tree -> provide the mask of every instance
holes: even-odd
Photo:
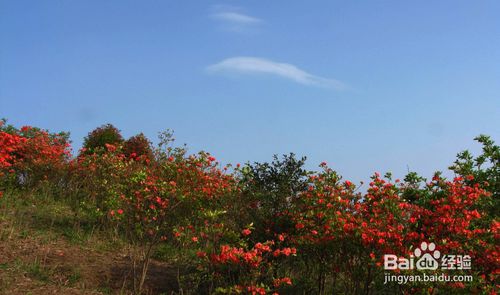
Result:
[[[130,138],[124,142],[123,152],[128,158],[132,158],[137,159],[141,157],[150,160],[153,158],[153,154],[151,146],[151,143],[146,136],[142,133],[134,136]]]
[[[95,129],[91,132],[84,139],[83,148],[83,153],[90,154],[97,152],[99,148],[106,151],[106,144],[111,145],[119,145],[123,143],[123,138],[119,130],[111,124],[105,124]]]

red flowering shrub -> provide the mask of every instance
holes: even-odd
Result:
[[[99,220],[100,225],[108,225],[110,220],[109,211],[117,208],[119,201],[119,197],[126,186],[128,182],[128,178],[137,171],[141,171],[144,165],[124,156],[119,145],[118,147],[108,144],[103,148],[98,148],[94,149],[95,153],[82,153],[75,159],[71,163],[71,183],[69,186],[69,194],[72,198],[72,203],[75,213],[82,210]]]
[[[0,169],[4,170],[13,166],[18,158],[17,154],[18,154],[20,150],[26,139],[16,134],[11,134],[1,131],[0,132]]]
[[[119,130],[111,124],[107,124],[99,127],[95,129],[87,135],[84,139],[82,152],[88,154],[94,153],[98,150],[105,151],[106,144],[116,146],[123,144],[123,138]]]
[[[142,158],[148,160],[153,160],[153,152],[151,147],[151,143],[144,134],[140,133],[140,134],[134,136],[125,141],[123,145],[123,152],[126,156],[130,158],[136,159]]]
[[[232,247],[228,245],[222,245],[219,251],[211,255],[206,259],[212,271],[212,279],[220,285],[216,288],[216,292],[237,290],[250,293],[257,292],[258,294],[278,291],[282,285],[292,285],[292,281],[289,277],[277,278],[273,278],[273,271],[276,271],[276,262],[278,256],[288,256],[297,254],[295,248],[276,249],[274,241],[268,241],[264,243],[257,243],[251,247]],[[224,285],[234,280],[238,281],[238,285],[224,286]]]
[[[195,249],[197,258],[192,262],[197,264],[197,277],[202,277],[211,282],[208,286],[202,284],[202,288],[208,288],[209,293],[230,293],[234,292],[245,293],[259,290],[267,292],[275,292],[282,288],[282,282],[286,287],[292,284],[289,278],[276,277],[280,272],[279,265],[292,256],[296,256],[297,252],[296,248],[284,247],[281,241],[252,242],[245,234],[238,235],[235,229],[230,225],[214,222],[224,215],[224,212],[214,212],[207,215],[206,226],[197,228],[191,227],[177,229],[176,236],[183,246]]]
[[[458,255],[470,255],[480,271],[465,272],[474,276],[476,284],[469,284],[470,291],[484,283],[490,284],[495,280],[498,267],[498,221],[492,220],[490,215],[486,220],[487,212],[481,204],[491,199],[490,194],[476,185],[468,186],[473,177],[458,178],[450,182],[435,176],[435,180],[422,188],[414,182],[402,183],[398,180],[394,184],[375,175],[366,194],[356,193],[354,185],[348,181],[342,182],[336,173],[323,164],[323,172],[310,176],[308,187],[291,206],[291,215],[296,227],[285,232],[291,245],[297,247],[304,264],[294,265],[295,272],[300,269],[306,270],[307,275],[300,276],[298,285],[308,292],[316,292],[323,293],[330,289],[336,292],[361,292],[367,292],[375,287],[373,281],[383,281],[382,259],[384,254],[395,254],[402,257],[412,254],[412,245],[419,245],[421,241],[439,241],[439,250]],[[399,287],[377,285],[376,289],[394,292]],[[434,284],[444,290],[461,286],[460,284]],[[417,284],[418,289],[426,286]],[[333,286],[327,282],[336,282]],[[284,213],[289,216],[290,211]],[[310,263],[315,266],[306,266]],[[311,282],[312,277],[317,278]]]
[[[23,184],[29,185],[33,185],[40,181],[52,178],[52,182],[56,183],[63,175],[70,156],[70,146],[67,139],[67,135],[63,133],[59,134],[50,134],[46,131],[24,126],[21,130],[20,135],[27,138],[23,146],[20,150],[18,155],[20,159],[18,170],[22,175]]]
[[[482,152],[479,156],[475,157],[468,151],[463,151],[457,155],[457,159],[449,169],[453,171],[457,176],[461,176],[470,187],[476,184],[493,195],[485,202],[479,202],[478,206],[487,212],[483,219],[498,219],[500,212],[500,148],[489,136],[481,135],[474,139],[482,144]]]
[[[224,175],[216,166],[215,159],[208,154],[202,153],[197,156],[184,157],[181,150],[172,153],[165,157],[160,157],[150,165],[124,156],[119,149],[111,149],[108,145],[108,152],[95,154],[83,157],[79,165],[85,164],[85,171],[92,169],[91,174],[99,175],[96,179],[99,185],[96,191],[102,197],[98,198],[102,202],[94,202],[101,212],[108,212],[107,216],[125,231],[126,235],[133,244],[146,249],[142,255],[143,271],[137,288],[141,290],[147,271],[150,257],[154,248],[163,241],[170,240],[173,236],[173,230],[175,226],[190,225],[197,224],[197,213],[205,210],[209,204],[217,204],[217,199],[233,191],[233,177]]]
[[[17,154],[20,150],[26,139],[20,136],[11,134],[1,131],[0,132],[0,178],[1,180],[0,185],[5,186],[9,183],[12,184],[15,179],[15,171],[14,169],[19,160]],[[5,188],[0,187],[0,192]]]
[[[332,280],[341,283],[352,282],[364,283],[359,278],[369,276],[364,270],[367,262],[363,257],[363,248],[359,239],[358,224],[362,223],[359,214],[361,203],[361,195],[354,192],[355,186],[348,181],[342,182],[337,173],[322,163],[323,172],[309,176],[309,183],[306,190],[302,192],[293,212],[293,217],[295,224],[295,228],[289,232],[289,242],[297,247],[298,252],[308,259],[299,268],[304,271],[299,282],[306,292],[326,292],[327,286],[326,282]],[[347,277],[355,280],[339,280],[340,277]],[[338,286],[332,286],[336,289],[340,290]],[[342,286],[342,290],[346,290],[346,286]]]
[[[500,264],[498,205],[499,149],[487,136],[478,138],[483,144],[483,154],[476,158],[465,152],[460,154],[452,169],[457,175],[451,182],[437,174],[428,182],[414,173],[408,174],[404,181],[392,180],[389,174],[382,177],[376,172],[364,193],[350,181],[345,181],[323,162],[321,171],[313,172],[303,169],[304,159],[298,160],[292,155],[267,163],[239,166],[231,173],[229,167],[219,168],[220,164],[208,153],[187,156],[185,149],[164,146],[172,142],[171,133],[164,133],[158,148],[152,149],[148,140],[141,134],[123,143],[118,130],[109,124],[92,131],[85,140],[85,147],[77,158],[71,160],[66,134],[52,134],[36,128],[24,127],[19,130],[0,121],[0,198],[5,188],[18,189],[44,183],[64,189],[65,195],[76,213],[85,212],[91,223],[103,230],[113,229],[115,236],[124,236],[132,247],[134,263],[140,258],[142,265],[136,291],[141,293],[152,255],[161,246],[175,249],[175,263],[189,265],[178,279],[184,290],[201,293],[252,294],[283,293],[287,294],[380,293],[496,293]],[[406,284],[384,283],[384,274],[435,274],[444,271],[440,269],[422,270],[413,268],[390,270],[384,269],[384,255],[390,254],[399,259],[418,256],[422,242],[443,254],[468,255],[473,263],[471,267],[453,273],[473,276],[473,282],[413,282]]]
[[[33,187],[43,181],[58,185],[66,171],[66,166],[70,156],[70,152],[68,140],[68,135],[64,133],[55,134],[51,134],[44,130],[27,126],[23,127],[19,130],[11,126],[4,126],[5,121],[1,121],[0,128],[0,176],[10,175],[10,179],[13,184],[25,187]]]
[[[491,202],[491,194],[480,187],[478,183],[467,185],[472,182],[473,175],[466,178],[458,177],[449,182],[437,175],[428,183],[420,191],[414,202],[416,207],[408,214],[411,232],[404,236],[407,244],[416,244],[420,241],[438,241],[437,249],[444,253],[453,253],[457,255],[469,255],[474,263],[474,268],[470,270],[476,283],[471,286],[477,286],[485,290],[494,283],[498,276],[498,270],[500,266],[500,256],[498,239],[500,238],[497,220],[488,216],[488,212],[482,204],[486,202]]]

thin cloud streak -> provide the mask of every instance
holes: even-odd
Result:
[[[281,63],[266,59],[254,57],[231,57],[233,58],[228,58],[216,64],[211,65],[206,68],[209,72],[214,73],[225,72],[232,73],[265,74],[277,76],[288,79],[300,84],[311,86],[315,86],[331,88],[338,90],[341,90],[347,88],[345,84],[335,79],[331,79],[318,76],[309,73],[292,64],[285,63]]]
[[[233,12],[219,12],[221,13],[216,13],[211,15],[211,17],[217,20],[219,20],[236,24],[245,25],[251,25],[261,23],[262,21],[261,19],[249,16],[241,13]]]

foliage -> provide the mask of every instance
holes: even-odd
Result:
[[[123,138],[119,130],[111,124],[105,124],[95,129],[88,134],[84,139],[82,152],[88,154],[94,153],[99,150],[102,150],[106,148],[106,144],[115,146],[119,145],[123,143]]]
[[[249,215],[244,218],[239,218],[246,223],[254,222],[256,229],[256,234],[263,240],[272,239],[277,234],[288,231],[293,225],[289,214],[291,209],[297,201],[299,194],[307,188],[307,176],[311,173],[303,168],[306,158],[296,159],[294,154],[284,155],[281,161],[275,154],[274,159],[271,163],[260,163],[248,164],[238,170],[240,173],[240,181],[242,188],[243,207],[238,210]]]
[[[142,132],[140,134],[133,136],[126,140],[123,145],[123,152],[127,157],[132,158],[136,160],[140,158],[148,160],[153,160],[153,152],[151,147],[151,143]]]
[[[481,136],[476,139],[483,144],[482,154],[475,158],[468,152],[460,153],[451,169],[457,176],[449,181],[438,172],[428,181],[415,173],[408,174],[403,181],[375,172],[365,192],[322,162],[318,172],[304,169],[305,158],[297,159],[293,154],[277,157],[270,163],[259,163],[222,167],[213,156],[205,152],[188,156],[186,147],[174,147],[172,131],[161,133],[159,146],[153,148],[145,136],[140,134],[123,143],[117,129],[108,124],[94,130],[85,140],[86,148],[75,158],[71,159],[67,136],[29,127],[18,129],[2,121],[0,129],[0,191],[19,190],[41,186],[58,187],[66,192],[60,201],[70,203],[77,222],[83,213],[94,228],[112,232],[114,237],[126,239],[131,249],[131,268],[140,263],[140,273],[134,277],[136,293],[142,293],[151,260],[158,249],[173,249],[170,254],[161,258],[177,264],[179,268],[179,291],[200,294],[315,294],[346,293],[350,294],[395,293],[479,293],[496,292],[499,266],[499,222],[498,217],[499,149],[489,137]],[[387,253],[407,258],[422,241],[433,241],[440,252],[472,256],[473,268],[456,272],[473,276],[473,282],[461,283],[437,282],[414,282],[403,285],[395,283],[383,284],[383,258]],[[405,270],[404,274],[418,274],[420,270]]]
[[[68,140],[69,134],[65,133],[52,134],[47,131],[27,126],[18,129],[10,125],[6,125],[3,119],[0,123],[0,178],[3,174],[3,182],[8,181],[12,185],[22,188],[33,188],[43,182],[51,184],[54,187],[60,187],[66,174],[66,170],[70,155],[70,145]]]
[[[479,186],[492,193],[492,198],[485,203],[482,203],[483,209],[488,211],[489,215],[492,218],[498,219],[500,210],[500,148],[489,136],[481,135],[475,138],[476,141],[482,144],[482,154],[474,158],[472,154],[468,151],[464,151],[458,154],[455,162],[449,169],[456,173],[456,175],[462,177],[468,184],[478,184]]]

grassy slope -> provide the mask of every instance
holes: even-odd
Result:
[[[93,229],[80,220],[79,228],[75,226],[75,220],[68,206],[60,202],[27,194],[10,196],[7,192],[0,201],[0,294],[130,294],[134,291],[128,252],[128,246],[122,239],[108,232]],[[153,261],[146,284],[149,294],[171,294],[173,290],[177,290],[176,270],[164,263]]]

